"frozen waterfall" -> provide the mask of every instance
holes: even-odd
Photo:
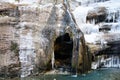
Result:
[[[35,56],[34,48],[32,36],[32,31],[29,31],[31,32],[26,34],[28,35],[22,35],[21,33],[20,40],[20,50],[19,55],[21,56],[19,56],[21,64],[21,77],[25,77],[31,74],[34,66],[34,62],[35,58],[34,60]]]
[[[98,60],[97,61],[92,63],[92,69],[103,68],[120,68],[120,56],[116,55],[101,55],[103,56],[98,56]]]

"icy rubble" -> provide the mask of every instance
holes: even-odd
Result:
[[[119,56],[115,56],[111,55],[112,56],[106,56],[109,58],[105,58],[105,56],[100,56],[102,57],[98,56],[98,60],[97,61],[92,63],[92,69],[97,69],[101,67],[108,68],[120,68],[120,57]]]

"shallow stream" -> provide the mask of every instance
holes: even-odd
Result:
[[[111,68],[107,69],[101,69],[93,71],[87,74],[79,75],[76,77],[77,76],[67,75],[61,75],[55,74],[57,75],[53,74],[55,75],[43,75],[31,77],[22,78],[8,79],[1,78],[0,80],[120,80],[120,69],[118,68]]]

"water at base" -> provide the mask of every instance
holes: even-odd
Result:
[[[17,78],[13,79],[0,79],[1,80],[120,80],[120,75],[119,77],[120,73],[120,69],[114,68],[108,68],[110,69],[105,68],[103,69],[101,69],[93,71],[92,72],[85,75],[86,76],[82,75],[77,75],[77,77],[71,77],[71,75],[57,75],[59,74],[53,75],[42,75],[38,76],[34,77],[36,76],[32,77],[22,78],[21,79]]]
[[[71,75],[71,77],[77,77],[77,73],[76,75]]]

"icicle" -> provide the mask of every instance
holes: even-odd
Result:
[[[102,38],[101,40],[101,50],[103,48],[104,44],[104,40]]]
[[[120,69],[120,55],[119,57],[119,63],[118,64]]]
[[[95,25],[95,19],[93,19],[92,22],[93,25]]]
[[[117,55],[117,65],[119,68],[119,57]]]
[[[51,58],[52,62],[52,69],[54,69],[54,65],[55,61],[54,52],[52,54],[52,60]]]
[[[113,67],[113,56],[111,56],[111,67]]]
[[[115,21],[115,12],[113,12],[113,24]]]
[[[111,17],[109,9],[108,12],[108,17],[107,15],[108,22],[109,24]]]

